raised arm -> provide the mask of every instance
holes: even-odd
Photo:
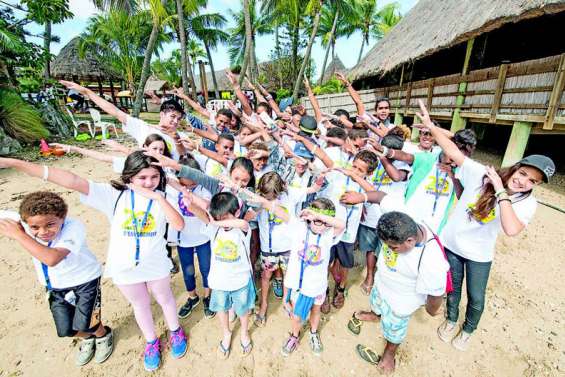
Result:
[[[251,106],[247,97],[243,92],[236,78],[230,70],[226,71],[226,75],[232,86],[237,97],[241,103],[243,112],[249,116],[251,116],[253,113]]]
[[[45,165],[39,165],[29,162],[21,160],[9,158],[0,158],[0,168],[13,168],[32,177],[43,178],[57,185],[76,191],[85,195],[89,195],[89,182],[85,179],[69,171],[53,167],[48,167]]]
[[[264,96],[266,100],[269,104],[277,116],[278,118],[282,118],[283,114],[275,100],[273,98],[268,91],[264,88],[262,86],[260,83],[256,83],[258,88]]]
[[[91,90],[73,82],[62,80],[58,81],[63,85],[69,89],[73,89],[80,93],[92,101],[101,109],[108,114],[114,117],[121,123],[125,123],[127,119],[128,114],[122,111],[115,106],[98,95]]]
[[[111,163],[115,157],[109,154],[83,148],[76,146],[57,143],[51,143],[51,145],[57,146],[63,149],[68,153],[73,152],[101,161]]]
[[[304,83],[305,87],[307,90],[307,94],[314,111],[315,118],[318,123],[321,122],[322,118],[322,114],[318,101],[311,88],[308,78],[304,75]]]
[[[386,172],[393,181],[398,182],[404,181],[407,179],[408,173],[404,170],[399,169],[395,167],[387,157],[381,155],[380,160]]]
[[[351,84],[343,74],[336,72],[335,74],[336,78],[344,84],[356,106],[358,115],[361,116],[365,113],[365,109],[364,105],[360,96],[357,92],[352,86]]]
[[[302,142],[307,149],[318,158],[322,161],[327,168],[333,168],[333,162],[325,152],[322,148],[320,148],[315,144],[307,138],[299,135],[295,135],[294,138],[297,141]]]
[[[203,116],[207,119],[209,119],[210,115],[210,113],[207,109],[203,107],[196,101],[195,101],[184,93],[184,90],[181,88],[174,88],[172,92],[172,93],[176,95],[183,100],[191,107],[197,112]]]
[[[334,170],[336,170],[349,177],[358,184],[359,184],[364,191],[373,191],[374,187],[362,177],[357,174],[351,169],[348,169],[338,168]]]
[[[246,77],[245,79],[249,88],[252,89],[256,96],[258,102],[268,102],[267,100],[253,83]]]
[[[457,166],[461,166],[464,162],[465,156],[459,149],[453,141],[443,132],[441,128],[434,125],[430,118],[428,111],[422,101],[418,100],[420,108],[420,112],[415,113],[422,121],[424,126],[429,129],[437,144],[441,147],[443,151],[450,159],[454,161]]]
[[[323,222],[334,229],[334,237],[342,233],[346,225],[344,221],[336,217],[332,216],[325,215],[314,211],[310,209],[306,208],[301,212],[300,217],[305,220],[316,221],[318,220]]]

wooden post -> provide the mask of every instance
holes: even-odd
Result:
[[[406,116],[408,112],[408,109],[410,105],[411,97],[412,86],[412,82],[409,82],[408,87],[406,92],[405,103],[404,114],[402,115]]]
[[[428,84],[427,97],[427,103],[426,105],[429,112],[431,113],[432,111],[433,95],[435,78],[431,78]]]
[[[489,119],[489,123],[495,123],[497,114],[500,106],[502,96],[504,89],[508,67],[508,64],[501,64],[499,68],[499,73],[493,102],[491,110],[490,118]]]
[[[411,141],[416,142],[419,138],[419,129],[417,128],[412,127],[411,134]],[[416,117],[414,117],[414,119],[413,123],[416,123]]]
[[[113,82],[111,78],[109,78],[109,82],[110,86],[112,100],[114,105],[117,106],[117,104],[115,96]]]
[[[401,70],[401,75],[397,93],[395,115],[394,120],[394,124],[398,125],[403,123],[402,122],[402,116],[400,113],[400,91],[403,84],[404,74],[404,65],[403,63]]]
[[[204,62],[200,60],[198,62],[199,66],[201,83],[201,90],[207,104],[208,101],[208,96],[207,85],[205,69]]]
[[[514,164],[520,160],[523,156],[528,142],[529,136],[531,131],[532,123],[528,122],[514,122],[511,133],[503,159],[501,166],[504,167],[510,166]]]
[[[456,108],[454,109],[452,121],[451,126],[451,132],[455,132],[462,129],[466,128],[467,119],[460,116],[461,106],[464,102],[465,98],[465,94],[467,86],[467,82],[460,82],[458,90],[459,93],[456,99]],[[462,76],[467,75],[469,70],[469,63],[471,55],[474,42],[474,38],[468,40],[467,43],[465,58],[462,72]]]
[[[99,93],[100,97],[104,98],[103,94],[103,90],[102,83],[100,77],[97,78]]]
[[[565,82],[565,54],[561,54],[560,60],[552,92],[550,98],[548,108],[545,117],[543,127],[544,130],[549,130],[553,129],[553,124],[556,112],[557,112],[564,88]]]

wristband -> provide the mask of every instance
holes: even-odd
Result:
[[[268,95],[264,98],[268,101],[269,101],[273,99],[274,98],[270,95]]]
[[[511,203],[512,203],[511,199],[509,198],[503,198],[501,199],[500,199],[497,201],[499,205],[502,201],[507,201]]]
[[[48,166],[44,165],[43,166],[43,174],[42,179],[45,181],[47,181],[49,176],[49,170]]]
[[[389,151],[389,148],[385,146],[383,146],[383,151],[381,153],[386,157]]]
[[[507,193],[505,189],[501,189],[501,190],[495,192],[495,196],[498,197],[503,194],[506,194]]]
[[[366,192],[363,192],[362,194],[364,198],[364,201],[362,202],[367,203],[368,201],[368,196]]]

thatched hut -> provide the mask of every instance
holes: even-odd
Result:
[[[51,74],[54,78],[68,80],[77,82],[81,81],[88,82],[94,82],[98,84],[99,92],[103,93],[102,83],[108,81],[110,85],[111,96],[114,98],[114,92],[113,83],[118,82],[121,78],[119,74],[103,63],[91,51],[86,51],[84,58],[80,58],[78,44],[81,37],[75,37],[64,46],[51,64]]]
[[[329,64],[326,69],[324,73],[323,77],[320,78],[319,82],[324,82],[328,80],[337,72],[345,74],[347,74],[347,71],[342,61],[336,56]]]
[[[377,97],[389,96],[396,123],[401,123],[405,117],[413,117],[417,109],[419,99],[426,103],[434,118],[451,121],[452,131],[466,127],[468,121],[477,124],[509,124],[513,126],[503,163],[507,165],[519,159],[524,153],[530,134],[565,134],[565,97],[562,92],[565,82],[565,40],[562,35],[565,22],[565,0],[420,0],[405,16],[348,74],[355,87],[361,89],[360,94],[367,107],[372,108]],[[347,95],[333,95],[319,100],[328,107],[328,113],[337,108],[355,109]]]

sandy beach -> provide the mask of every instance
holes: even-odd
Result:
[[[406,342],[399,349],[396,376],[565,376],[565,292],[561,278],[565,269],[563,225],[565,221],[565,214],[540,204],[533,220],[525,231],[515,238],[500,237],[488,287],[486,309],[469,351],[462,353],[437,339],[436,330],[443,317],[429,317],[422,308],[417,311],[411,321]],[[0,275],[3,279],[0,294],[0,376],[132,376],[145,374],[141,360],[144,342],[135,322],[132,311],[116,287],[108,280],[103,281],[103,320],[115,330],[116,340],[114,353],[102,366],[93,362],[82,368],[75,367],[74,362],[77,341],[67,338],[57,338],[51,314],[45,301],[44,291],[37,281],[29,255],[13,241],[0,237]],[[368,307],[368,299],[358,290],[364,271],[357,267],[353,272],[348,296],[344,308],[323,317],[321,335],[325,350],[320,357],[314,356],[309,347],[307,338],[303,338],[297,351],[285,360],[279,351],[291,326],[278,301],[271,295],[267,326],[263,328],[251,327],[254,349],[250,356],[242,358],[237,325],[234,334],[231,356],[225,361],[219,360],[216,351],[221,335],[217,319],[205,320],[201,304],[192,315],[181,322],[189,336],[189,351],[183,359],[173,360],[165,350],[162,367],[153,375],[160,376],[267,376],[271,377],[342,376],[373,376],[377,371],[356,356],[355,345],[360,343],[381,349],[384,343],[378,323],[364,324],[360,336],[354,336],[347,331],[346,324],[353,311]],[[89,245],[101,262],[105,259],[109,231],[107,219],[100,213],[79,203],[79,195],[14,171],[0,170],[0,209],[17,209],[21,198],[32,191],[48,189],[61,194],[69,204],[71,216],[79,219],[86,224]],[[106,181],[113,176],[109,165],[72,155],[46,162],[98,181]],[[565,195],[562,190],[544,186],[534,189],[538,199],[565,209]],[[181,273],[173,276],[173,289],[180,306],[186,299]],[[159,307],[154,304],[154,315],[163,341],[169,336]]]

